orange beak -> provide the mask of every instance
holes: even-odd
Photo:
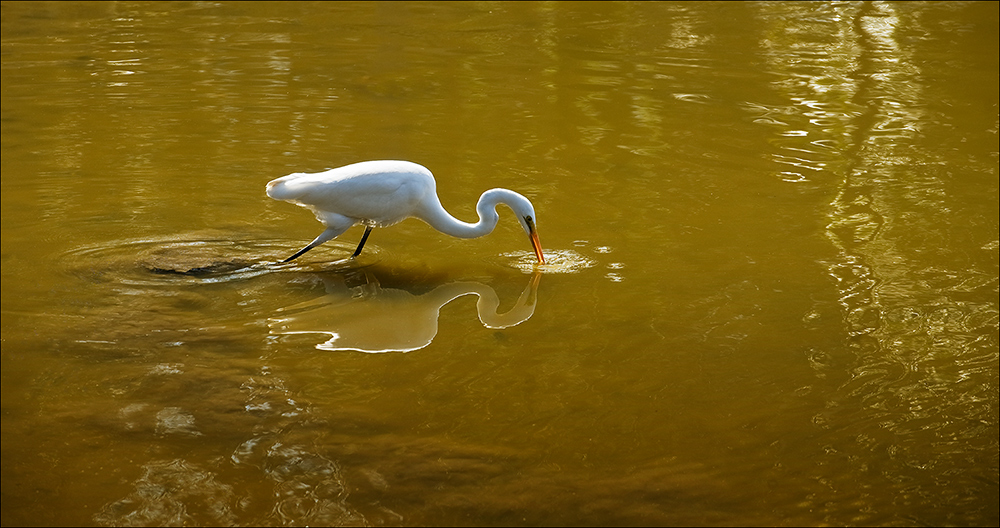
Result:
[[[529,238],[531,243],[539,264],[544,264],[545,262],[543,252],[539,240],[537,233],[532,224]]]

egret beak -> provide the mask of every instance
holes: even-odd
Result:
[[[529,227],[529,239],[531,243],[539,264],[544,264],[545,262],[543,253],[533,221],[530,217],[526,217],[526,221]]]

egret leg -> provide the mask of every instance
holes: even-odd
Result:
[[[310,244],[305,247],[294,254],[288,258],[282,261],[282,263],[286,263],[292,261],[313,248],[316,245]]]
[[[286,263],[292,261],[313,248],[324,243],[329,240],[337,236],[347,229],[350,225],[345,226],[347,227],[331,227],[326,230],[305,247],[281,262]]]
[[[369,235],[372,230],[372,226],[366,226],[365,232],[357,248],[353,254],[351,258],[357,257],[361,252],[363,247],[367,240]]]

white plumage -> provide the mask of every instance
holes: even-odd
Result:
[[[431,172],[421,165],[407,161],[378,160],[357,163],[314,174],[295,173],[270,181],[266,190],[268,197],[288,201],[310,209],[327,228],[307,246],[283,262],[288,262],[317,246],[338,236],[355,224],[366,224],[366,231],[353,257],[360,253],[373,227],[387,227],[410,217],[419,218],[443,233],[462,238],[476,238],[492,232],[499,218],[495,207],[501,203],[510,207],[527,233],[539,263],[544,263],[544,258],[535,227],[535,214],[531,201],[516,192],[500,188],[488,190],[481,195],[476,207],[480,220],[474,224],[463,222],[450,215],[442,206],[437,196],[435,180]]]

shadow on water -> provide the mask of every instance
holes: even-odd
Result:
[[[136,455],[127,445],[108,448],[106,455],[144,458],[137,470],[115,484],[91,520],[102,525],[193,524],[395,524],[411,519],[392,506],[367,506],[388,498],[387,489],[411,491],[455,472],[487,478],[504,471],[504,462],[524,457],[515,450],[433,436],[379,432],[392,417],[348,401],[329,402],[302,392],[309,379],[296,369],[300,363],[334,365],[339,369],[354,359],[375,359],[361,354],[327,355],[282,338],[293,333],[325,333],[318,350],[403,351],[427,347],[437,336],[441,308],[458,297],[476,294],[479,320],[490,329],[508,328],[526,322],[535,312],[542,272],[523,273],[518,264],[521,255],[499,256],[485,267],[442,269],[419,263],[383,258],[375,246],[363,258],[278,264],[292,245],[270,239],[239,240],[220,232],[195,232],[167,237],[116,241],[77,248],[64,255],[69,274],[85,278],[99,300],[79,307],[95,325],[74,327],[76,375],[89,387],[105,387],[86,408],[72,402],[54,403],[53,419],[72,415],[80,423],[93,424],[94,441],[105,445],[107,435],[140,437],[159,446],[154,456]],[[549,273],[582,269],[588,260],[574,252],[553,250]],[[220,449],[225,455],[207,463],[186,450]],[[349,255],[353,246],[331,243],[326,255]],[[448,495],[450,500],[480,486],[478,478]],[[380,363],[368,361],[361,370],[376,370]],[[258,356],[261,342],[268,342],[266,354]],[[399,449],[409,454],[396,464]],[[354,374],[365,381],[376,374]]]
[[[71,273],[87,275],[91,278],[136,285],[176,284],[177,279],[185,278],[194,283],[240,281],[271,272],[311,272],[350,271],[380,263],[384,253],[375,245],[367,246],[362,256],[356,259],[351,258],[354,248],[351,242],[331,241],[324,244],[324,251],[340,257],[329,260],[314,257],[290,263],[281,262],[296,248],[285,241],[262,238],[238,239],[225,232],[201,231],[167,236],[111,241],[74,248],[63,256]],[[532,251],[503,252],[501,265],[529,274],[544,273],[556,274],[575,273],[594,266],[595,262],[575,251],[554,249],[546,252],[546,264],[537,265]]]
[[[593,261],[572,250],[552,250],[545,266],[529,266],[535,256],[528,251],[499,255],[489,270],[441,269],[418,263],[386,258],[376,245],[357,259],[349,258],[353,250],[352,243],[329,242],[324,254],[345,257],[332,260],[315,259],[283,264],[279,261],[292,250],[286,242],[264,239],[240,240],[215,231],[188,233],[166,237],[123,240],[76,248],[64,255],[67,270],[90,285],[100,302],[88,302],[83,309],[101,323],[92,328],[81,328],[78,342],[116,344],[146,340],[152,328],[172,346],[184,344],[191,336],[205,334],[245,340],[245,327],[236,322],[249,315],[262,332],[275,336],[298,334],[321,334],[327,336],[314,347],[321,350],[350,350],[366,352],[412,351],[427,347],[437,335],[441,307],[464,295],[476,295],[478,318],[486,328],[499,329],[515,326],[533,317],[542,273],[573,273],[594,265]],[[317,297],[312,293],[320,287],[324,293]],[[314,297],[302,300],[303,293]]]
[[[462,296],[475,295],[478,320],[490,330],[520,326],[535,314],[542,274],[576,273],[597,264],[574,250],[550,250],[545,267],[531,267],[531,252],[501,254],[482,267],[435,266],[388,256],[375,246],[356,260],[335,258],[352,253],[353,243],[330,243],[311,260],[280,265],[295,243],[266,239],[240,240],[227,233],[211,231],[113,242],[77,248],[65,254],[66,268],[97,290],[100,301],[82,307],[95,327],[76,327],[78,373],[112,389],[85,409],[74,404],[52,414],[99,425],[92,433],[103,443],[106,434],[141,437],[158,446],[155,456],[138,456],[143,462],[105,497],[91,520],[101,525],[198,524],[396,524],[434,518],[395,496],[419,497],[419,490],[439,481],[452,483],[434,499],[444,504],[462,500],[468,493],[494,495],[499,499],[479,506],[503,516],[511,497],[529,504],[536,500],[523,484],[496,480],[514,465],[531,465],[532,453],[470,440],[385,427],[402,418],[367,400],[392,384],[378,379],[380,366],[400,355],[326,354],[315,351],[348,350],[368,352],[411,351],[455,336],[438,336],[442,307]],[[644,479],[579,486],[580,475],[568,474],[556,485],[577,489],[562,508],[573,512],[590,503],[625,504]],[[675,492],[694,481],[699,489],[711,486],[703,468],[668,465],[656,479],[676,481]],[[331,400],[303,389],[312,379],[300,370],[322,369],[324,386],[350,386],[351,397]],[[207,462],[185,451],[207,448],[225,454]],[[544,467],[527,478],[538,485],[550,480]],[[110,449],[106,456],[136,456],[124,446]],[[321,342],[296,339],[292,334],[322,334]],[[259,357],[261,340],[269,352]],[[132,349],[130,358],[114,352]],[[462,318],[448,315],[449,325]],[[370,386],[364,391],[348,383]]]
[[[498,4],[54,3],[3,3],[3,369],[3,525],[778,525],[997,525],[997,282],[997,3],[512,3]],[[525,241],[505,212],[487,240],[455,242],[422,225],[399,225],[350,261],[360,233],[326,244],[292,263],[278,265],[315,234],[315,222],[266,197],[264,183],[280,175],[384,158],[414,159],[441,174],[440,198],[460,218],[473,219],[471,193],[499,185],[530,195],[541,216],[546,265],[538,266]],[[361,353],[356,350],[406,350],[427,344],[416,353]]]
[[[534,314],[540,280],[543,273],[573,273],[594,265],[593,261],[572,250],[553,250],[548,253],[546,264],[538,265],[532,252],[514,252],[502,254],[507,264],[530,275],[522,292],[510,309],[497,313],[503,303],[492,287],[481,282],[464,279],[424,278],[396,279],[394,287],[383,286],[380,278],[399,274],[387,266],[378,264],[359,269],[347,268],[323,272],[315,276],[323,283],[326,295],[279,309],[277,316],[267,319],[271,334],[281,335],[314,333],[328,335],[329,339],[315,345],[319,350],[351,350],[365,352],[407,352],[427,347],[437,334],[440,311],[444,305],[464,295],[476,295],[478,299],[476,307],[479,319],[485,327],[493,329],[507,328],[524,322]],[[194,268],[191,272],[204,273],[203,268]]]

